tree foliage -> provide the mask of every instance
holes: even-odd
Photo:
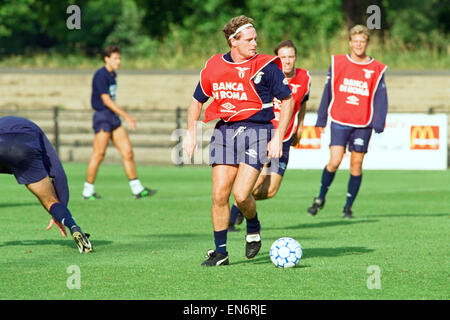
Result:
[[[56,50],[60,52],[74,52],[90,55],[97,53],[106,45],[114,43],[122,45],[129,54],[142,55],[165,48],[166,52],[187,52],[210,53],[227,47],[221,30],[224,24],[234,16],[244,14],[255,19],[260,45],[264,48],[271,48],[278,42],[288,38],[294,40],[302,51],[309,52],[326,47],[337,34],[354,22],[364,23],[366,5],[373,2],[380,6],[383,14],[382,21],[383,35],[401,42],[410,49],[426,45],[437,46],[442,50],[448,50],[450,24],[449,23],[450,6],[448,1],[436,0],[378,0],[374,1],[342,0],[202,0],[179,1],[175,0],[88,0],[69,1],[49,0],[45,1],[33,0],[0,0],[0,50],[5,54],[20,54],[38,52],[44,50]],[[66,9],[71,3],[81,7],[81,30],[69,30],[66,26],[67,13]]]

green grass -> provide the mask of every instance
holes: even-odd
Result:
[[[212,228],[210,214],[210,167],[139,167],[140,178],[148,186],[159,190],[153,198],[136,200],[132,198],[121,165],[106,165],[101,166],[95,190],[104,197],[98,201],[87,201],[80,199],[86,166],[82,164],[65,164],[71,190],[70,208],[76,220],[90,236],[96,252],[86,255],[79,254],[71,237],[62,238],[57,229],[45,231],[49,217],[34,197],[11,176],[1,175],[0,182],[0,299],[283,299],[448,299],[450,188],[450,171],[365,171],[360,193],[354,206],[355,220],[342,221],[341,212],[345,197],[348,171],[339,171],[328,195],[326,207],[314,218],[305,213],[318,190],[321,171],[288,170],[277,197],[257,203],[262,229],[263,246],[256,259],[246,260],[244,250],[244,231],[228,234],[229,267],[201,268],[206,250],[213,247]],[[268,252],[273,241],[282,236],[292,236],[302,244],[304,255],[298,267],[284,270],[278,269],[271,263]],[[368,266],[379,266],[381,273],[381,289],[367,289]],[[68,289],[66,283],[71,274],[66,271],[73,265],[79,266],[81,273],[81,289]]]

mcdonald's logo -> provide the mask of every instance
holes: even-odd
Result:
[[[320,128],[313,126],[304,126],[301,138],[300,143],[295,146],[294,147],[294,148],[299,149],[320,149],[321,147],[321,135]]]
[[[439,149],[439,126],[411,126],[410,149],[421,150],[435,150]]]

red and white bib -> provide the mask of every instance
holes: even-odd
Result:
[[[309,93],[310,88],[311,78],[309,71],[303,69],[297,68],[295,70],[295,77],[288,79],[290,88],[292,92],[292,96],[294,100],[295,104],[293,113],[285,134],[283,141],[289,140],[296,131],[298,124],[298,114],[300,110],[301,103],[305,95]],[[281,101],[274,97],[273,104],[275,118],[271,121],[276,129],[278,127],[279,119],[281,108]]]
[[[387,66],[373,59],[365,63],[360,63],[352,60],[348,55],[332,55],[331,72],[332,98],[328,110],[331,120],[337,123],[354,127],[366,127],[372,121],[373,113],[373,99],[379,83],[387,67]]]
[[[264,67],[273,61],[281,69],[281,60],[276,56],[263,55],[257,54],[248,60],[240,63],[234,63],[226,61],[221,54],[211,57],[207,62],[205,67],[200,74],[200,84],[204,93],[214,99],[205,111],[205,123],[214,119],[222,118],[225,121],[239,121],[247,119],[265,107],[272,107],[272,103],[264,105],[258,95],[254,85],[253,80]]]

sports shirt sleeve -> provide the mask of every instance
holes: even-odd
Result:
[[[195,90],[194,95],[193,93],[193,98],[194,98],[201,103],[205,103],[209,98],[203,91],[202,87],[201,89],[200,81],[199,81]]]
[[[104,94],[109,94],[109,85],[108,80],[102,72],[98,72],[94,75],[93,82],[93,91],[97,94],[99,95]]]
[[[271,62],[263,69],[265,73],[266,72],[270,74],[269,77],[264,78],[269,82],[268,86],[271,90],[272,98],[270,101],[272,101],[274,97],[280,100],[286,99],[288,97],[292,94],[291,90],[289,86],[286,78],[284,74],[278,67],[275,63]],[[262,102],[266,103],[265,101]]]
[[[328,71],[324,89],[323,92],[320,104],[318,111],[317,120],[315,126],[318,127],[325,127],[327,122],[328,112],[328,108],[332,98],[331,85],[331,66]]]
[[[377,89],[374,96],[374,100],[373,105],[374,109],[373,111],[374,113],[372,123],[372,127],[376,133],[380,133],[384,131],[385,123],[386,118],[388,109],[388,104],[387,91],[384,76],[384,74],[381,79]]]

